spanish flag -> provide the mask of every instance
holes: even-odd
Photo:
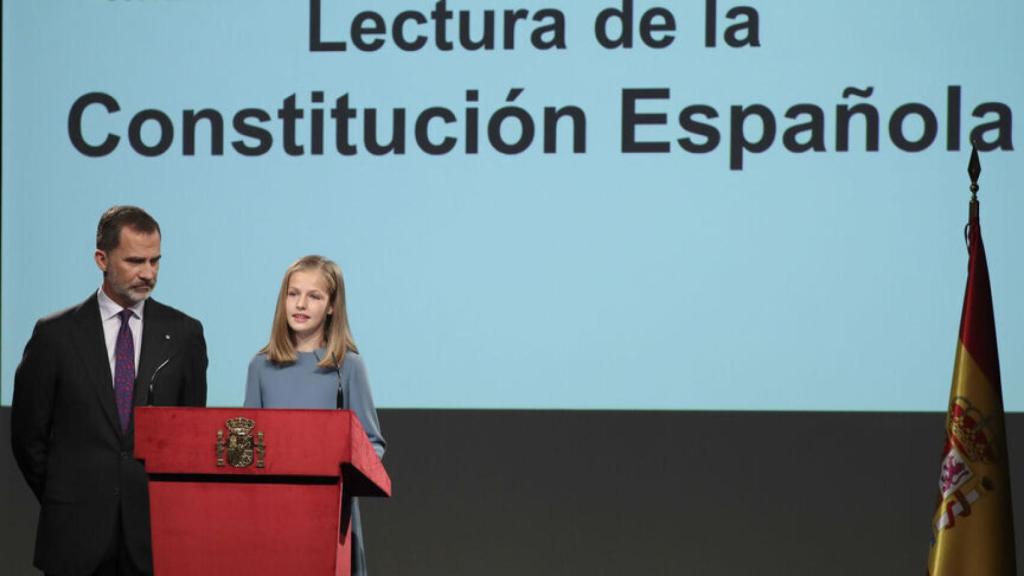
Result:
[[[969,255],[968,274],[946,422],[946,440],[940,468],[938,503],[933,518],[928,570],[930,576],[1016,576],[1013,524],[1004,416],[993,309],[986,259],[982,240],[977,197],[972,196],[966,235]],[[972,180],[971,190],[976,193],[980,166],[975,149],[969,170]]]

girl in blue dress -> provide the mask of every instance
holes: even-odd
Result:
[[[255,408],[304,408],[325,409],[342,408],[352,410],[360,421],[378,457],[383,457],[386,444],[381,432],[370,390],[365,366],[358,352],[348,324],[344,284],[340,268],[332,261],[321,256],[312,255],[301,258],[288,268],[281,285],[268,344],[256,354],[249,365],[244,406]],[[367,572],[358,504],[353,498],[351,519],[352,539],[352,575],[365,576]]]

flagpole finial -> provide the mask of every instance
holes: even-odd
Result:
[[[972,201],[976,201],[979,188],[978,181],[981,171],[981,167],[976,144],[972,142],[972,151],[967,171],[971,181],[970,189],[972,194]]]

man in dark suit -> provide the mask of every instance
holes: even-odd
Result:
[[[95,262],[103,273],[102,287],[79,305],[38,321],[16,372],[11,417],[13,451],[21,471],[41,504],[34,559],[35,565],[50,575],[119,575],[152,573],[147,477],[141,463],[133,459],[133,405],[205,406],[207,356],[201,323],[183,313],[148,298],[156,283],[161,254],[159,224],[141,208],[117,205],[103,214],[98,225]]]

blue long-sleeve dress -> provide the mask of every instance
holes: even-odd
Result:
[[[361,356],[352,352],[346,353],[340,372],[332,368],[323,368],[316,366],[326,351],[322,349],[315,352],[299,352],[297,362],[289,365],[277,365],[271,362],[265,354],[257,354],[249,364],[244,407],[259,408],[331,409],[337,408],[337,393],[340,379],[346,408],[352,410],[360,421],[378,457],[382,458],[386,447],[369,387],[366,369]],[[353,556],[351,575],[356,576],[366,576],[367,572],[358,502],[353,498],[351,519]]]

